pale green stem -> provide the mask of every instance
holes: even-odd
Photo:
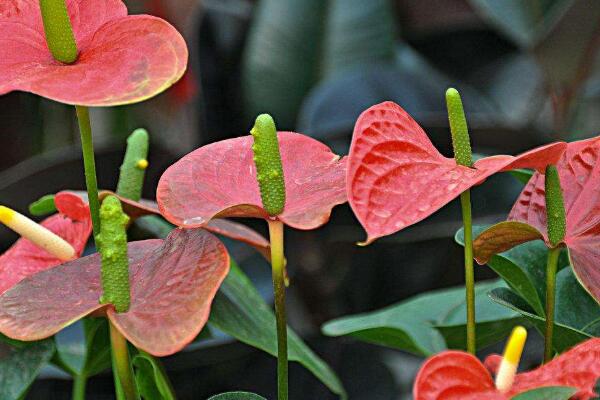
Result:
[[[118,375],[118,378],[124,392],[126,400],[139,400],[139,397],[136,386],[128,352],[127,341],[121,333],[113,324],[109,319],[111,345],[112,353],[114,357],[114,368],[113,373]]]
[[[87,375],[83,374],[74,376],[73,388],[72,395],[72,400],[83,400],[85,399],[87,379]]]
[[[554,354],[553,345],[554,318],[556,283],[556,277],[558,261],[560,254],[560,247],[556,247],[549,250],[547,262],[546,277],[546,320],[545,335],[544,358],[544,363],[550,362]]]
[[[287,329],[285,299],[285,281],[284,234],[284,227],[283,223],[277,220],[268,220],[271,248],[271,253],[272,275],[275,298],[275,307],[278,351],[277,358],[278,394],[278,400],[288,400],[288,362]]]
[[[95,238],[100,232],[100,216],[99,211],[100,207],[98,193],[94,151],[92,139],[92,132],[88,107],[76,106],[76,110],[79,124],[80,131],[84,165],[85,178],[92,221],[94,236]]]
[[[473,355],[476,351],[476,334],[475,311],[474,269],[473,260],[473,245],[472,222],[471,204],[470,195],[470,189],[460,194],[464,231],[464,255],[465,275],[466,297],[467,321],[467,351]]]

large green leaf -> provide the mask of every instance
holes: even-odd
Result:
[[[541,333],[545,331],[545,318],[536,315],[532,310],[519,295],[507,288],[495,288],[488,294],[492,300],[521,314]],[[581,342],[591,338],[592,335],[577,329],[555,322],[554,327],[554,332],[553,347],[559,354]]]
[[[228,392],[230,393],[225,393],[213,396],[207,400],[267,400],[263,397],[252,393],[244,392]]]
[[[135,367],[135,377],[138,390],[142,398],[148,400],[176,400],[174,393],[163,367],[158,360],[147,353],[141,351],[133,357],[132,362]]]
[[[262,350],[274,356],[277,354],[277,342],[275,324],[275,317],[271,309],[265,302],[247,277],[233,261],[230,272],[221,287],[213,303],[209,320],[211,325],[244,343]],[[345,398],[345,392],[338,378],[328,365],[306,346],[303,342],[292,330],[288,328],[289,359],[300,363],[309,370],[333,392]]]
[[[529,306],[539,315],[545,315],[544,307],[545,301],[545,291],[546,265],[548,250],[542,240],[525,243],[503,253],[493,256],[487,264],[491,268],[505,281],[510,288],[526,301]],[[559,262],[559,269],[567,266],[569,262],[566,252],[561,255]],[[457,233],[455,237],[456,242],[464,247],[464,234],[461,228]],[[489,226],[474,226],[473,232],[475,238]]]
[[[281,128],[290,129],[294,127],[297,113],[306,94],[321,78],[368,61],[392,61],[394,54],[394,21],[390,0],[373,0],[366,2],[362,0],[261,0],[258,4],[246,47],[242,78],[248,115],[252,116],[267,111],[273,115]]]
[[[549,386],[535,389],[525,392],[519,394],[511,398],[511,400],[567,400],[571,398],[571,396],[577,392],[576,388],[569,387],[555,386]]]
[[[25,345],[19,348],[14,348],[0,342],[0,399],[5,400],[16,400],[22,398],[39,373],[41,369],[52,357],[55,351],[54,341],[51,339]]]
[[[423,294],[378,311],[342,318],[328,322],[322,329],[325,334],[331,336],[349,335],[364,341],[407,351],[419,355],[428,356],[443,350],[447,347],[463,349],[466,341],[465,326],[466,317],[464,288],[460,287]],[[503,339],[516,323],[520,320],[517,314],[497,306],[486,295],[487,291],[503,285],[498,281],[477,283],[476,288],[476,312],[478,339],[477,345],[480,348]]]

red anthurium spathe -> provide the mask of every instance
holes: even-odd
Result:
[[[60,192],[55,197],[55,202],[58,213],[44,220],[41,225],[67,241],[73,248],[77,257],[81,256],[92,230],[90,215],[88,206],[78,195],[68,192]],[[26,277],[59,265],[65,262],[24,238],[20,238],[10,249],[0,256],[0,295],[6,291]]]
[[[242,224],[224,219],[216,219],[207,223],[203,228],[208,231],[214,233],[251,245],[262,255],[266,258],[270,260],[270,246],[269,241],[256,231]],[[110,195],[115,196],[121,201],[124,212],[133,220],[143,216],[152,215],[160,216],[160,212],[157,203],[153,201],[143,199],[138,202],[125,198],[109,191],[101,191],[99,197],[102,200]],[[87,194],[80,192],[80,194],[83,198],[87,198]]]
[[[600,194],[598,183],[600,176],[600,137],[567,144],[567,150],[557,164],[564,200],[566,215],[566,232],[563,242],[568,249],[573,269],[578,279],[590,294],[600,303]],[[543,173],[536,172],[525,187],[512,209],[506,222],[495,225],[482,233],[474,242],[475,257],[479,263],[485,263],[491,255],[504,251],[519,244],[532,240],[544,239],[549,247],[554,247],[548,242],[545,197],[545,177]]]
[[[520,393],[537,388],[551,386],[566,386],[578,388],[573,398],[580,400],[589,400],[595,396],[594,389],[596,382],[600,377],[600,339],[591,339],[580,344],[546,364],[530,372],[517,374],[510,390],[504,393],[497,390],[491,375],[484,365],[474,356],[468,353],[456,351],[446,351],[432,357],[425,362],[418,374],[413,389],[414,400],[508,400]]]
[[[258,185],[252,149],[253,136],[244,136],[215,143],[202,147],[187,155],[167,169],[161,178],[157,190],[157,199],[161,212],[166,219],[179,226],[190,228],[205,226],[211,219],[219,217],[244,217],[271,218],[263,208]],[[294,228],[306,230],[316,228],[326,223],[334,206],[346,202],[345,183],[346,159],[332,153],[327,146],[309,137],[294,132],[279,132],[278,137],[285,180],[286,200],[284,211],[275,218]]]
[[[16,90],[30,92],[62,103],[86,106],[111,106],[139,102],[154,96],[163,91],[179,80],[186,70],[188,55],[186,44],[175,28],[162,19],[146,15],[128,16],[126,7],[121,0],[66,0],[79,53],[77,60],[69,65],[55,61],[47,46],[38,0],[8,0],[0,2],[0,95]]]
[[[458,165],[454,159],[445,157],[437,151],[423,130],[410,115],[395,103],[385,102],[374,106],[363,112],[356,123],[349,156],[347,175],[348,200],[355,214],[367,232],[367,244],[378,238],[394,233],[424,219],[464,192],[497,172],[520,168],[531,168],[542,170],[559,159],[566,147],[566,143],[554,143],[528,152],[516,157],[502,155],[484,158],[475,162],[473,168]]]
[[[229,270],[229,256],[223,244],[211,234],[201,229],[186,230],[176,229],[164,240],[157,239],[128,243],[130,270],[131,302],[129,310],[124,313],[116,313],[113,306],[98,303],[102,293],[101,280],[101,260],[98,254],[78,259],[28,277],[0,296],[0,333],[17,340],[30,341],[50,337],[75,321],[91,313],[105,313],[117,329],[135,346],[156,356],[170,355],[180,350],[195,338],[207,321],[212,301],[218,289]]]

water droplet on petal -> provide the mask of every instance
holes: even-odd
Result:
[[[184,220],[183,223],[185,225],[196,225],[203,224],[206,222],[204,218],[202,217],[192,217],[194,218],[189,218]]]

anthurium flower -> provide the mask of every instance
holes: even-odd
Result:
[[[271,217],[263,208],[252,151],[253,139],[251,135],[222,141],[202,147],[185,156],[167,169],[161,178],[157,190],[157,201],[162,214],[167,220],[181,227],[192,228],[204,226],[213,218],[232,217],[275,218],[292,227],[305,230],[314,229],[326,223],[334,206],[346,202],[345,184],[346,160],[335,154],[325,145],[309,137],[294,132],[279,132],[278,137],[285,182],[286,200],[283,212],[275,217]]]
[[[411,116],[398,105],[392,102],[384,102],[368,109],[362,113],[356,124],[350,150],[347,175],[348,200],[355,214],[368,234],[367,244],[380,237],[394,233],[420,221],[432,214],[470,188],[481,183],[490,176],[498,172],[521,168],[531,168],[543,171],[546,166],[557,161],[566,147],[566,143],[555,143],[532,150],[516,157],[504,155],[483,158],[475,162],[473,168],[458,165],[454,159],[445,157],[437,151],[423,130]]]
[[[216,219],[208,222],[203,228],[207,231],[227,237],[234,240],[237,240],[252,246],[262,255],[266,258],[270,260],[270,246],[269,241],[256,231],[242,224],[225,219]],[[121,201],[124,212],[133,220],[145,216],[152,215],[161,216],[157,203],[150,200],[142,199],[137,202],[123,197],[110,191],[101,191],[99,197],[101,201],[108,196],[115,196]],[[84,192],[79,192],[82,196],[87,197]]]
[[[445,351],[430,358],[423,364],[416,378],[413,390],[414,400],[508,400],[519,394],[536,388],[554,386],[564,386],[573,387],[578,390],[572,398],[580,400],[588,400],[596,396],[594,390],[596,382],[600,377],[600,339],[595,338],[580,344],[544,365],[532,371],[515,375],[513,386],[505,393],[497,389],[490,373],[483,364],[474,356],[469,353],[457,351]],[[498,365],[496,356],[491,356],[486,364]]]
[[[49,217],[40,223],[41,225],[65,240],[74,250],[74,258],[81,256],[92,230],[90,215],[88,206],[78,195],[68,192],[59,192],[54,199],[58,213]],[[0,256],[0,295],[26,277],[59,265],[65,261],[52,254],[25,238],[20,238],[10,249]]]
[[[183,38],[171,25],[162,19],[146,15],[128,16],[126,7],[121,0],[67,0],[67,7],[79,53],[76,61],[71,64],[65,64],[55,61],[46,43],[40,8],[38,0],[11,0],[0,3],[0,95],[17,90],[29,92],[63,103],[84,106],[113,106],[143,101],[167,89],[183,75],[187,66],[188,52]]]
[[[566,233],[562,243],[568,248],[571,264],[578,279],[584,288],[600,303],[600,212],[600,197],[598,191],[598,177],[600,173],[600,137],[569,143],[566,151],[557,164],[563,194],[566,213]],[[525,187],[513,207],[506,222],[495,225],[482,233],[474,242],[474,254],[477,261],[482,264],[486,263],[491,256],[509,249],[519,244],[536,239],[543,239],[549,247],[555,247],[548,241],[545,199],[544,173],[536,172]]]
[[[40,340],[51,336],[78,320],[92,313],[105,315],[124,336],[137,347],[156,356],[170,355],[178,351],[194,339],[205,324],[208,317],[212,301],[219,287],[229,270],[229,257],[224,246],[215,236],[201,229],[184,230],[176,229],[164,240],[156,239],[128,243],[131,301],[127,312],[117,313],[112,305],[100,304],[99,299],[102,294],[101,275],[101,259],[99,254],[77,259],[25,278],[0,296],[0,333],[17,340],[26,341]]]

